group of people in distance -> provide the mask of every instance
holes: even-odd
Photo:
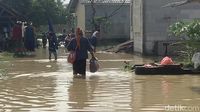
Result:
[[[12,31],[12,39],[15,52],[15,55],[22,55],[24,52],[25,50],[28,54],[29,51],[30,53],[35,51],[36,43],[35,37],[35,33],[34,29],[32,25],[32,23],[27,23],[27,26],[25,26],[23,22],[21,22],[23,23],[19,22],[15,24]]]

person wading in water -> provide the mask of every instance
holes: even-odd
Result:
[[[91,45],[87,38],[83,37],[83,33],[81,29],[79,28],[77,28],[76,33],[76,38],[72,39],[68,45],[67,47],[68,51],[76,51],[76,59],[74,63],[73,64],[73,74],[76,78],[79,74],[80,75],[85,78],[86,74],[86,60],[88,57],[88,50],[91,54],[93,58],[94,57],[94,53]]]

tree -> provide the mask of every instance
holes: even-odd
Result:
[[[191,21],[183,21],[177,22],[171,25],[169,28],[170,33],[176,37],[182,38],[181,39],[182,41],[175,44],[181,44],[185,46],[185,49],[180,53],[183,53],[187,55],[187,59],[189,63],[192,63],[192,58],[193,54],[199,50],[200,46],[200,20],[195,20]],[[176,7],[180,6],[194,2],[200,3],[200,0],[182,0],[184,1],[180,1],[169,3],[161,7]]]
[[[66,10],[61,1],[59,0],[56,1],[56,2],[53,0],[35,0],[35,2],[33,4],[33,11],[30,16],[31,18],[32,16],[33,21],[38,24],[45,24],[50,17],[55,24],[60,24],[65,23],[66,17]]]
[[[31,21],[36,25],[40,25],[47,24],[48,17],[49,18],[51,18],[55,24],[61,24],[66,23],[66,17],[67,13],[66,12],[66,8],[64,6],[62,1],[60,0],[4,0],[0,2],[3,2],[7,4],[25,16],[26,16],[27,20],[27,21]]]
[[[169,27],[169,31],[172,35],[181,39],[179,43],[183,44],[185,47],[184,51],[181,51],[185,53],[186,53],[188,57],[188,61],[191,62],[191,59],[194,53],[198,51],[200,47],[200,19],[194,19],[196,20],[188,21],[183,21],[177,22],[173,24]]]
[[[74,28],[75,26],[75,18],[72,13],[67,13],[66,19],[67,23],[66,23],[69,28]]]

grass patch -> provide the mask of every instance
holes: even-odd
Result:
[[[8,72],[8,70],[6,69],[0,69],[0,79],[4,79],[7,78]]]
[[[13,57],[13,53],[6,52],[2,52],[1,54],[0,52],[0,79],[6,79],[8,75],[9,61],[15,59]]]
[[[1,54],[0,52],[0,61],[6,61],[14,59],[13,58],[13,53],[6,52],[2,52]]]

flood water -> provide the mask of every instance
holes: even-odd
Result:
[[[99,71],[95,73],[87,72],[87,75],[85,79],[79,78],[73,78],[71,65],[67,61],[67,57],[64,49],[59,49],[59,57],[57,61],[48,61],[48,52],[44,49],[38,49],[36,53],[37,57],[22,58],[18,58],[10,62],[5,62],[7,65],[8,75],[0,77],[0,112],[78,112],[82,111],[87,112],[164,112],[173,111],[184,112],[183,110],[179,111],[178,107],[182,106],[187,107],[185,112],[200,112],[200,76],[196,75],[183,75],[179,76],[177,75],[169,76],[165,75],[147,76],[135,75],[134,73],[123,71],[123,61],[129,61],[132,63],[138,64],[152,62],[152,60],[148,58],[143,58],[139,56],[126,54],[120,54],[101,52],[99,52],[95,55],[99,58],[100,67]],[[190,107],[195,107],[196,111],[193,111]]]

